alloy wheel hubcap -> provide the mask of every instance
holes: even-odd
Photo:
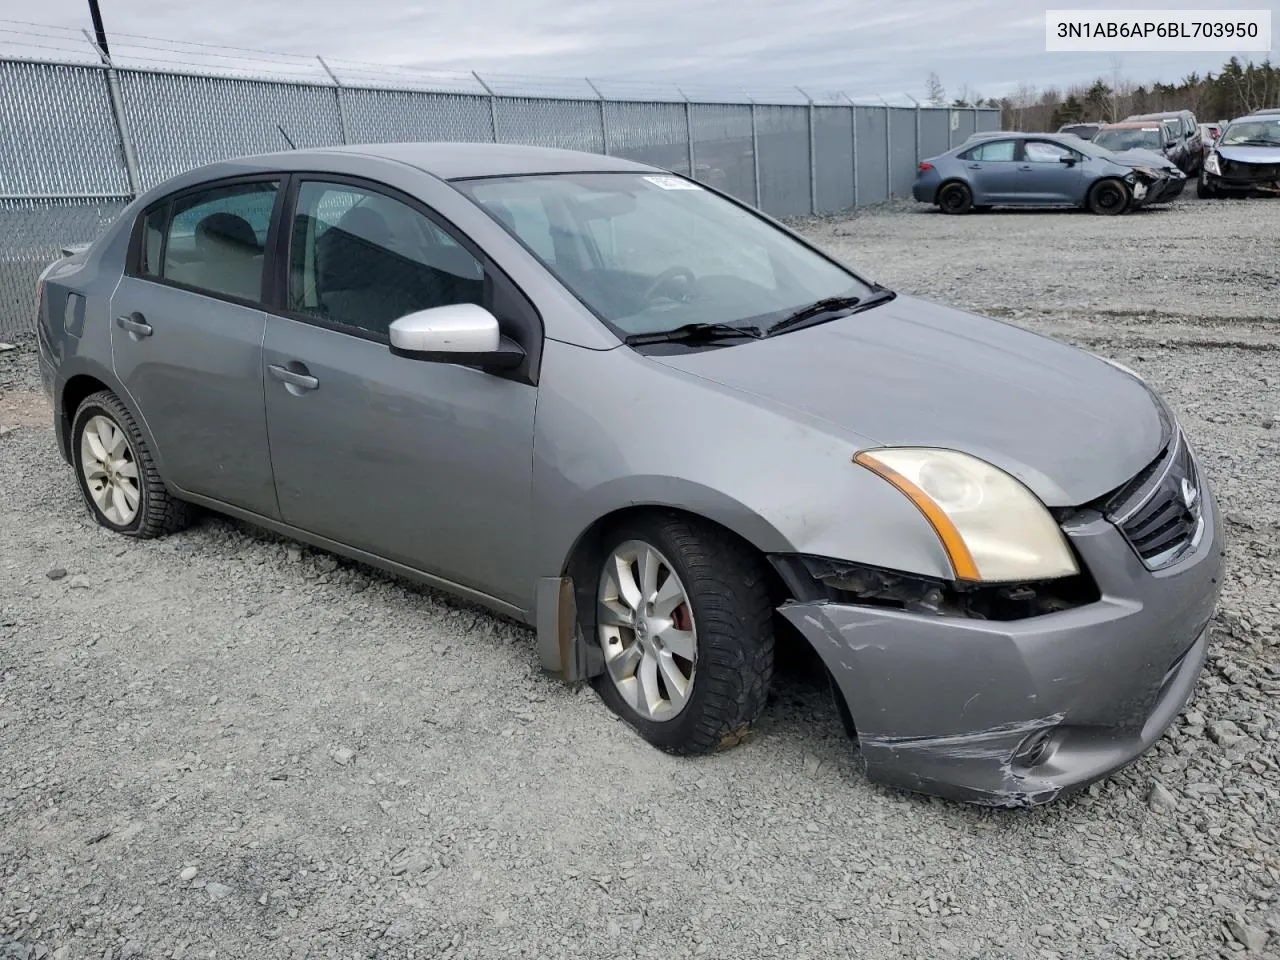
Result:
[[[618,546],[607,558],[599,583],[597,611],[598,637],[609,676],[626,703],[645,719],[665,722],[677,716],[688,703],[696,669],[697,651],[696,634],[688,594],[671,564],[657,549],[641,541],[628,541]]]
[[[136,461],[123,430],[108,417],[96,414],[85,425],[81,433],[80,448],[82,472],[93,503],[109,522],[119,526],[127,525],[136,518],[141,504],[141,492]]]

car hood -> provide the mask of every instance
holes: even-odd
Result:
[[[1019,478],[1049,506],[1081,506],[1122,486],[1157,456],[1171,434],[1165,406],[1141,382],[1088,353],[1008,324],[900,295],[893,301],[857,314],[760,340],[709,350],[650,358],[654,361],[831,424],[863,447],[890,445],[940,447],[963,451],[987,460]]]
[[[1138,166],[1151,166],[1161,170],[1175,166],[1166,155],[1142,148],[1134,148],[1129,150],[1116,152],[1110,159],[1122,165],[1131,167]]]
[[[1220,146],[1213,149],[1223,158],[1236,162],[1262,164],[1275,164],[1280,163],[1280,147],[1242,146]]]

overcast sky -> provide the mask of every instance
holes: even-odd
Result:
[[[927,72],[936,70],[951,97],[964,85],[984,96],[1007,94],[1022,81],[1042,88],[1115,75],[1137,82],[1175,80],[1189,72],[1216,70],[1230,53],[1156,54],[1093,54],[1045,53],[1043,6],[1021,0],[521,0],[201,0],[100,0],[108,33],[133,34],[401,66],[553,77],[583,76],[687,83],[694,86],[776,88],[796,86],[868,96],[903,91],[923,99]],[[77,29],[88,26],[87,0],[0,0],[0,54],[17,52],[21,43],[61,46],[67,41],[32,33],[17,35],[15,19]],[[1280,0],[1165,2],[1159,7],[1242,7],[1271,9],[1274,26],[1280,29]],[[1118,4],[1065,0],[1052,6],[1107,9]],[[166,59],[175,55],[151,48],[130,48],[129,53]],[[32,46],[31,53],[57,54]]]

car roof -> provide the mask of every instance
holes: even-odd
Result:
[[[1244,121],[1267,120],[1275,120],[1280,118],[1280,109],[1275,110],[1261,110],[1233,119],[1228,123],[1235,123]]]
[[[1153,124],[1157,122],[1153,120],[1151,121],[1128,121],[1106,124],[1101,128],[1104,130],[1121,129],[1154,129]]]
[[[296,150],[233,158],[203,168],[202,172],[211,173],[224,164],[249,163],[262,168],[280,164],[282,169],[297,169],[300,163],[323,170],[326,158],[342,155],[390,160],[408,165],[445,180],[568,172],[663,172],[658,168],[621,158],[580,151],[516,144],[448,142],[405,142],[361,144]]]
[[[1191,111],[1185,110],[1174,110],[1142,114],[1131,115],[1123,119],[1127,121],[1153,120],[1160,119],[1166,119],[1180,117],[1191,114]]]

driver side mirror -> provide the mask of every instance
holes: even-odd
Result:
[[[1078,162],[1075,156],[1063,156],[1059,158],[1059,162],[1069,167],[1073,166]]]
[[[475,366],[484,369],[512,369],[519,366],[525,357],[525,352],[515,341],[501,335],[497,318],[488,310],[476,304],[460,303],[425,309],[408,314],[392,322],[389,329],[391,352],[395,355],[417,360]]]

